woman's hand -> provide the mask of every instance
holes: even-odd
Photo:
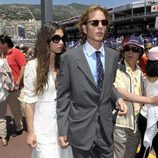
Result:
[[[119,98],[117,101],[116,105],[118,108],[119,109],[118,114],[118,115],[122,116],[120,115],[126,115],[128,110],[128,108],[125,102],[122,98]]]
[[[26,141],[28,145],[32,148],[34,148],[36,145],[36,137],[34,133],[28,133]]]

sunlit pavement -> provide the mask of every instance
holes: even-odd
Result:
[[[9,138],[8,145],[4,147],[3,147],[1,142],[1,138],[0,141],[0,158],[14,158],[12,157],[21,158],[30,158],[31,156],[31,149],[27,146],[26,141],[26,126],[25,129],[22,135],[20,135],[16,137],[11,137],[11,136],[14,132],[15,128],[13,124],[12,117],[12,116],[9,110],[7,112],[8,133]],[[155,153],[152,151],[149,156],[148,158],[156,158]],[[139,146],[137,152],[139,152],[139,148],[140,150]]]
[[[14,133],[15,129],[15,127],[14,127],[12,119],[12,115],[11,115],[9,110],[7,111],[7,115],[6,119],[7,117],[8,131],[8,140],[9,138],[8,145],[6,146],[2,146],[1,139],[0,140],[0,158],[30,158],[31,156],[31,151],[30,147],[27,146],[26,141],[26,126],[25,129],[22,134],[23,135],[21,135],[14,137],[10,136]]]

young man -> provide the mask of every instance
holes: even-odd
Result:
[[[117,67],[118,58],[119,56],[117,52],[109,48],[105,48],[103,43],[106,33],[108,22],[108,14],[106,9],[96,5],[97,6],[90,6],[81,17],[79,25],[82,37],[81,45],[77,48],[70,50],[63,55],[61,59],[60,70],[60,78],[58,86],[57,103],[57,119],[59,131],[59,141],[62,147],[66,147],[69,143],[72,147],[74,158],[113,158],[113,127],[114,127],[112,115],[112,107],[114,103],[119,107],[122,112],[119,113],[123,115],[127,113],[127,109],[126,105],[119,95],[116,90],[113,86],[113,82],[115,78],[115,74]]]

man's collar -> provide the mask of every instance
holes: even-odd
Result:
[[[100,51],[102,55],[103,57],[105,53],[104,49],[104,45],[102,42],[102,45],[99,50],[97,50],[91,45],[90,44],[87,40],[84,46],[86,54],[89,56],[93,55],[96,51]]]

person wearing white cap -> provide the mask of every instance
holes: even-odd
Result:
[[[140,133],[137,126],[137,120],[142,104],[146,103],[151,104],[158,104],[158,96],[149,97],[143,96],[142,97],[143,91],[143,75],[141,70],[137,63],[138,63],[139,58],[142,56],[144,47],[143,43],[140,38],[136,37],[131,37],[124,45],[123,51],[124,53],[124,60],[119,64],[114,85],[117,89],[123,99],[126,100],[126,103],[128,107],[128,112],[126,116],[121,116],[118,114],[116,118],[116,123],[114,129],[114,158],[134,158],[136,154],[136,151],[140,141]]]
[[[152,146],[155,151],[156,157],[158,157],[158,115],[158,107],[151,104],[145,104],[142,108],[140,112],[140,114],[138,118],[138,128],[140,129],[141,135],[141,146],[140,151],[137,156],[137,158],[147,158],[149,154],[149,153]],[[145,86],[146,96],[153,96],[158,94],[158,46],[150,49],[148,53],[148,60],[146,68],[146,73],[147,77],[145,81]]]

